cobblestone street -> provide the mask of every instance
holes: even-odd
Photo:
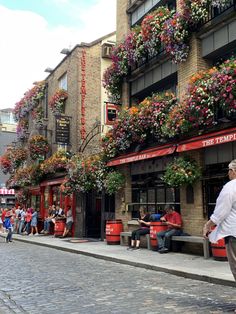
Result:
[[[231,287],[212,284],[174,276],[169,274],[152,271],[93,258],[39,246],[16,242],[6,244],[3,238],[0,238],[1,260],[0,265],[1,270],[0,293],[0,314],[21,313],[87,313],[162,313],[232,313],[236,305],[236,298],[235,289]]]

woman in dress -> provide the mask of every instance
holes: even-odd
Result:
[[[38,230],[37,226],[38,218],[38,213],[34,208],[32,211],[31,226],[31,235],[34,235],[34,231],[35,231],[35,235],[38,235]]]

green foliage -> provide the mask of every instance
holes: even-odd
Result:
[[[108,194],[112,195],[113,194],[119,190],[124,186],[125,182],[125,177],[120,172],[116,171],[111,171],[113,172],[109,172],[106,176],[105,183],[104,181],[105,190]]]
[[[167,165],[165,173],[162,178],[163,181],[167,184],[172,187],[179,187],[185,185],[192,185],[195,181],[201,177],[201,170],[197,163],[194,159],[191,158],[186,156],[187,157],[183,157],[175,158],[173,162]]]

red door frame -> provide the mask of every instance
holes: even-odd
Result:
[[[60,178],[58,179],[50,180],[42,182],[40,185],[40,192],[41,196],[40,201],[41,202],[40,206],[42,217],[46,216],[45,215],[45,210],[46,210],[44,206],[45,202],[45,188],[49,186],[49,206],[53,205],[53,186],[57,186],[61,184],[64,180],[64,178]],[[60,192],[60,205],[64,210],[66,214],[67,206],[71,205],[72,209],[73,219],[74,221],[72,229],[72,236],[74,236],[75,228],[75,217],[76,209],[75,211],[76,204],[76,200],[75,193],[74,193],[70,196],[65,196],[64,198],[62,192]]]

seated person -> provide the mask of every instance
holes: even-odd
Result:
[[[53,205],[49,207],[48,216],[45,218],[44,223],[44,229],[39,233],[49,234],[50,230],[50,224],[54,218],[56,214],[56,210],[55,205]]]
[[[62,208],[61,209],[59,205],[56,205],[55,214],[53,218],[52,219],[52,223],[54,223],[55,225],[56,220],[61,218],[65,218],[64,212]]]
[[[160,221],[165,222],[167,225],[167,230],[161,231],[157,233],[158,251],[160,253],[168,253],[170,249],[171,243],[171,237],[174,236],[180,235],[182,232],[182,219],[180,214],[173,209],[175,208],[171,205],[167,205],[166,204],[165,209],[166,214],[162,217],[161,216]]]
[[[145,235],[150,233],[150,215],[144,207],[140,207],[140,216],[138,220],[138,221],[140,225],[139,229],[133,231],[131,237],[131,246],[127,249],[130,250],[138,250],[140,247],[140,237],[141,235]]]
[[[66,223],[64,231],[62,236],[60,237],[65,238],[71,230],[72,229],[73,221],[73,216],[71,206],[68,206],[66,216],[65,215],[66,219]]]

